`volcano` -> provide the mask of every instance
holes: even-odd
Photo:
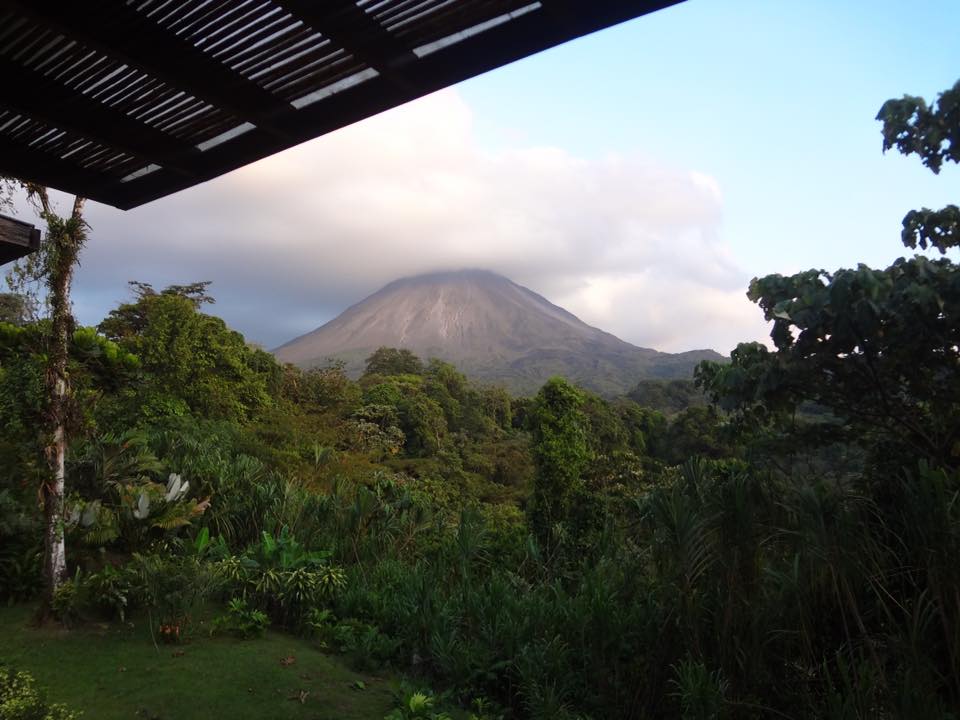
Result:
[[[584,387],[606,395],[625,394],[641,379],[690,378],[698,361],[724,359],[713,350],[697,350],[676,354],[638,347],[590,325],[536,293],[500,275],[482,269],[427,274],[396,280],[354,305],[324,325],[273,350],[278,360],[309,368],[341,359],[354,377],[363,371],[365,358],[382,346],[408,349],[424,359],[435,357],[452,363],[471,378],[503,385],[515,393],[533,393],[548,378],[558,374]]]

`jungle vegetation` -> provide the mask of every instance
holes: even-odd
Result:
[[[956,718],[960,710],[960,268],[948,256],[960,243],[957,206],[912,211],[904,218],[903,243],[939,253],[903,257],[884,270],[861,267],[754,279],[748,292],[772,325],[771,344],[740,344],[727,364],[703,363],[693,385],[639,386],[628,398],[600,398],[556,377],[527,399],[471,381],[450,364],[386,347],[374,352],[357,382],[336,365],[305,371],[281,365],[205,310],[212,299],[204,282],[162,289],[133,282],[133,296],[92,329],[29,317],[16,298],[5,299],[0,344],[0,592],[8,603],[35,601],[44,591],[44,516],[37,506],[38,488],[50,482],[49,436],[51,406],[64,430],[62,534],[68,578],[49,592],[48,607],[66,625],[146,613],[157,642],[188,642],[202,608],[214,608],[213,631],[257,642],[267,627],[303,636],[365,670],[391,668],[412,680],[390,718],[442,718],[468,707],[475,718],[832,718]],[[880,109],[884,148],[917,155],[933,172],[960,159],[960,82],[930,105],[915,96],[889,101]],[[69,394],[50,394],[50,342],[66,331],[68,350],[54,376],[69,376]],[[0,673],[0,702],[28,681],[6,670]]]

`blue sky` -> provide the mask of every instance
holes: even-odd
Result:
[[[960,174],[953,165],[936,177],[913,159],[882,153],[877,111],[885,99],[910,94],[931,98],[960,79],[960,3],[955,0],[881,1],[688,0],[684,3],[576,41],[463,84],[459,90],[475,112],[478,135],[490,148],[524,142],[559,146],[589,157],[635,151],[707,173],[719,182],[724,202],[722,233],[742,265],[752,274],[794,271],[811,267],[831,268],[863,262],[880,266],[903,254],[898,235],[900,220],[909,208],[960,202]]]
[[[899,242],[900,220],[910,208],[960,202],[960,171],[953,165],[935,177],[914,158],[882,153],[877,111],[885,99],[908,93],[931,98],[960,79],[959,0],[911,2],[739,0],[692,0],[562,46],[292,149],[200,186],[126,213],[91,202],[87,214],[93,230],[75,285],[75,309],[81,323],[95,324],[127,294],[127,279],[163,285],[212,279],[217,313],[252,340],[271,348],[320,325],[398,276],[475,266],[501,272],[596,325],[638,345],[673,351],[709,346],[726,353],[740,340],[764,339],[767,327],[744,293],[752,276],[867,263],[881,267],[906,252]]]

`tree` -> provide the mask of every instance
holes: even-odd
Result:
[[[13,205],[13,196],[18,184],[15,180],[6,177],[0,176],[0,211],[8,211],[12,209]]]
[[[449,363],[434,358],[429,361],[426,371],[424,390],[430,398],[442,407],[446,423],[450,430],[455,432],[461,430],[463,423],[464,409],[463,405],[467,398],[469,390],[467,378]]]
[[[0,322],[6,322],[15,325],[22,325],[31,317],[32,313],[29,298],[19,293],[0,293]]]
[[[408,349],[381,347],[366,359],[366,374],[394,375],[411,374],[420,374],[424,371],[420,359]]]
[[[447,425],[442,407],[435,401],[421,392],[416,392],[405,398],[399,403],[400,426],[405,435],[407,452],[412,455],[428,457],[436,455],[440,450],[447,434]]]
[[[759,304],[772,327],[773,352],[758,343],[741,344],[733,351],[731,365],[703,364],[697,369],[697,381],[723,406],[762,423],[795,411],[803,403],[812,401],[826,408],[864,444],[891,457],[925,459],[943,467],[960,467],[960,381],[956,378],[960,356],[960,268],[949,259],[901,258],[881,271],[864,266],[832,272],[811,270],[788,277],[773,275],[751,281],[748,297]],[[960,82],[931,109],[918,97],[886,102],[877,117],[884,122],[884,148],[896,147],[906,154],[916,153],[936,173],[944,161],[959,162],[957,141],[960,136]],[[951,224],[956,208],[950,205],[942,214],[923,210],[922,217],[912,213],[904,219],[904,244],[908,247],[934,245],[942,252],[958,244],[955,229]]]
[[[181,285],[171,285],[158,293],[151,284],[137,281],[127,281],[135,297],[135,302],[125,303],[110,312],[108,317],[102,321],[100,328],[102,332],[117,340],[123,337],[131,337],[143,332],[149,321],[147,313],[152,306],[149,301],[160,296],[181,298],[189,302],[195,310],[200,310],[204,304],[213,304],[216,300],[206,292],[211,282],[207,281]]]
[[[562,378],[556,377],[547,381],[536,397],[530,415],[530,425],[533,438],[532,447],[536,468],[533,498],[532,519],[533,530],[542,544],[547,547],[554,544],[554,527],[568,518],[571,510],[571,500],[590,457],[586,433],[587,421],[582,409],[585,399],[581,392]]]
[[[876,118],[883,123],[883,147],[885,151],[895,146],[904,155],[916,154],[929,169],[938,175],[944,161],[960,163],[960,80],[952,88],[941,93],[933,106],[928,106],[923,98],[911,96],[888,100],[881,108]],[[925,208],[909,211],[903,221],[902,241],[908,247],[935,247],[943,254],[948,248],[960,245],[960,207],[951,204],[938,211]]]
[[[189,299],[198,310],[205,304],[214,304],[215,300],[207,291],[213,281],[201,281],[182,285],[170,285],[158,294],[177,296]],[[128,281],[138,300],[158,295],[152,284],[138,281]]]
[[[483,414],[493,422],[495,426],[503,430],[509,430],[512,423],[512,399],[509,393],[502,387],[483,387],[479,392],[479,401]]]
[[[350,404],[358,399],[359,388],[351,382],[345,371],[345,362],[341,360],[334,360],[327,365],[304,370],[290,364],[284,365],[283,370],[281,392],[284,397],[303,406],[310,406],[316,409],[331,409]]]
[[[54,211],[46,188],[32,183],[21,183],[29,199],[47,225],[46,240],[37,253],[26,257],[12,277],[25,281],[38,281],[45,285],[50,316],[50,331],[44,377],[47,399],[45,430],[45,453],[50,474],[40,489],[45,519],[45,540],[44,563],[45,593],[41,616],[47,615],[55,592],[67,574],[63,521],[65,489],[65,463],[68,441],[68,417],[71,412],[71,388],[68,366],[69,345],[74,326],[70,297],[73,276],[81,250],[86,241],[88,226],[83,218],[84,198],[77,196],[73,199],[69,216],[62,217]]]
[[[134,389],[132,424],[155,417],[192,411],[204,417],[239,420],[249,418],[273,403],[266,389],[269,380],[275,375],[279,387],[281,369],[269,354],[248,346],[240,334],[228,328],[222,319],[199,312],[199,307],[211,300],[200,300],[196,294],[168,290],[158,293],[137,291],[137,302],[124,304],[112,311],[98,328],[127,351],[140,357],[145,372],[143,380]],[[174,288],[205,288],[206,282]]]
[[[670,415],[677,414],[690,407],[706,405],[706,399],[691,379],[675,379],[671,380],[653,379],[646,379],[640,381],[626,396],[639,405]]]

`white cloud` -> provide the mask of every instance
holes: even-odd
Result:
[[[77,282],[77,308],[84,322],[96,322],[125,292],[126,279],[165,283],[212,279],[217,312],[252,339],[271,346],[309,330],[396,277],[435,270],[477,266],[497,271],[561,304],[585,320],[638,345],[673,351],[708,346],[727,352],[737,341],[764,336],[759,310],[744,298],[747,279],[720,238],[722,195],[716,180],[700,172],[663,166],[638,155],[583,159],[558,148],[525,147],[494,153],[483,150],[473,135],[471,113],[456,91],[443,91],[179,194],[126,213],[91,203],[88,215],[93,231]]]

